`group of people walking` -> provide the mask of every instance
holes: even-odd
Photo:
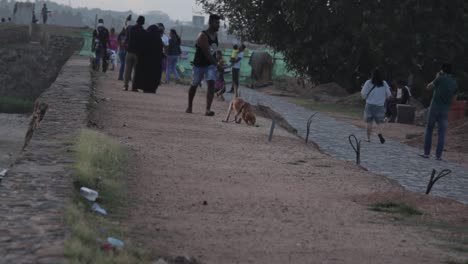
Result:
[[[136,92],[142,90],[147,93],[155,93],[161,82],[162,72],[166,72],[166,84],[173,73],[177,81],[180,77],[176,67],[178,59],[181,54],[181,38],[173,28],[168,37],[165,33],[165,29],[163,24],[150,25],[147,29],[144,28],[145,20],[143,16],[138,17],[135,25],[131,25],[131,16],[129,16],[120,34],[116,37],[113,28],[110,34],[104,26],[102,18],[93,34],[95,41],[96,61],[98,66],[102,58],[102,70],[107,71],[107,56],[119,56],[121,64],[118,79],[124,81],[124,90],[128,91],[131,80],[132,82],[131,90]],[[207,83],[207,89],[205,115],[210,117],[215,115],[211,108],[216,90],[224,92],[226,88],[220,89],[224,84],[224,71],[227,67],[222,52],[218,50],[219,44],[217,34],[220,27],[220,15],[210,15],[208,23],[208,29],[200,32],[196,40],[196,50],[193,62],[192,82],[188,94],[188,105],[185,113],[193,113],[193,101],[197,90],[203,80]],[[377,124],[377,133],[380,143],[384,144],[386,140],[383,135],[382,125],[386,120],[386,116],[390,118],[390,122],[394,121],[396,113],[395,108],[397,104],[407,104],[412,94],[404,81],[399,82],[394,96],[390,87],[384,79],[381,69],[377,68],[372,73],[372,77],[364,83],[361,93],[362,98],[366,101],[364,113],[364,118],[367,125],[367,142],[371,141],[373,122]],[[423,157],[428,159],[431,151],[433,129],[438,123],[438,141],[436,153],[436,159],[441,160],[448,120],[448,112],[457,92],[457,84],[452,75],[452,66],[448,64],[443,64],[434,81],[428,85],[428,89],[433,90],[433,97],[428,115]],[[231,62],[233,78],[233,86],[230,91],[238,95],[240,63],[244,55],[245,46],[234,47]],[[113,68],[117,65],[116,58],[113,62]]]
[[[166,71],[166,78],[165,82],[168,83],[172,73],[178,81],[179,77],[176,66],[178,58],[181,54],[181,39],[176,30],[172,29],[169,36],[166,35],[164,25],[160,23],[148,26],[145,30],[145,17],[140,15],[133,26],[131,22],[131,15],[126,20],[125,24],[119,35],[115,35],[115,30],[112,28],[110,33],[104,26],[104,22],[101,18],[96,28],[93,33],[95,57],[95,70],[102,69],[103,73],[107,71],[109,59],[112,64],[111,71],[117,66],[118,58],[120,62],[119,74],[118,79],[124,82],[124,90],[129,91],[131,81],[131,91],[137,92],[141,90],[146,93],[155,93],[161,82],[162,73]]]
[[[142,90],[148,93],[155,93],[161,83],[169,83],[172,74],[176,81],[180,79],[177,67],[178,60],[182,53],[181,46],[181,38],[175,29],[170,30],[169,35],[165,35],[165,26],[161,23],[151,25],[145,29],[145,16],[139,16],[135,25],[132,25],[131,16],[128,16],[120,33],[116,36],[114,28],[109,31],[104,26],[104,21],[99,18],[97,26],[93,33],[94,44],[93,49],[96,57],[94,65],[95,70],[107,71],[109,60],[111,64],[111,71],[115,68],[120,60],[120,65],[118,79],[123,81],[123,87],[125,91],[135,91]],[[210,111],[215,92],[225,93],[224,72],[226,68],[232,68],[233,84],[229,92],[234,93],[238,96],[239,79],[241,64],[244,55],[245,45],[235,47],[228,66],[225,61],[222,52],[218,48],[219,44],[217,35],[220,25],[220,15],[210,15],[208,29],[201,32],[196,41],[196,50],[193,62],[193,69],[192,82],[189,91],[189,100],[186,112],[191,114],[194,95],[202,81],[206,81],[208,88],[206,110],[206,116],[213,116],[214,112]],[[165,80],[160,80],[165,71]]]
[[[438,127],[438,141],[435,154],[436,160],[442,160],[442,156],[444,148],[447,128],[448,124],[448,116],[452,103],[456,100],[456,96],[458,88],[457,83],[452,75],[453,70],[451,64],[442,64],[440,71],[437,73],[435,79],[427,86],[427,90],[433,93],[431,103],[427,115],[427,123],[425,131],[424,153],[419,156],[426,158],[430,158],[432,143],[433,131],[436,124]],[[361,91],[362,98],[366,100],[366,104],[364,112],[364,119],[367,124],[367,141],[370,143],[374,121],[376,123],[378,136],[381,143],[384,144],[385,140],[383,133],[382,124],[385,123],[385,103],[391,106],[396,102],[403,103],[407,103],[411,94],[410,90],[403,81],[399,82],[398,88],[396,96],[392,97],[392,93],[388,84],[384,81],[381,69],[377,68],[372,72],[372,78],[366,81]]]

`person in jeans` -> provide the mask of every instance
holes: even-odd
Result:
[[[244,56],[245,45],[241,45],[239,49],[238,53],[236,57],[233,61],[232,72],[232,76],[233,86],[229,92],[230,93],[234,93],[237,98],[239,95],[238,89],[239,91],[239,81],[241,65],[242,60]]]
[[[145,17],[139,15],[136,25],[128,27],[127,32],[127,36],[126,40],[127,46],[127,53],[125,61],[125,69],[124,86],[124,90],[128,91],[130,81],[132,73],[136,66],[137,60],[137,52],[142,49],[138,48],[143,44],[145,32],[143,26],[145,23]],[[138,89],[133,85],[134,83],[132,81],[132,91],[138,92]]]
[[[216,15],[210,15],[209,20],[209,28],[201,32],[198,36],[196,42],[196,51],[193,63],[194,67],[193,68],[192,84],[189,90],[188,102],[188,106],[185,113],[192,113],[193,100],[196,94],[196,91],[202,80],[204,78],[208,85],[205,116],[213,116],[216,114],[211,109],[211,105],[214,97],[215,81],[217,78],[217,69],[219,66],[215,56],[219,44],[218,41],[217,33],[220,27],[220,16]]]
[[[167,64],[166,77],[166,83],[169,83],[171,73],[173,73],[177,81],[181,78],[180,77],[177,71],[177,64],[178,58],[181,54],[181,40],[179,36],[176,31],[177,30],[171,29],[170,32],[170,36],[168,50]]]
[[[389,85],[383,79],[381,70],[377,67],[372,74],[372,78],[366,81],[361,91],[362,98],[366,100],[366,104],[364,114],[364,118],[367,125],[367,141],[370,142],[372,131],[372,127],[374,120],[377,126],[378,136],[382,145],[386,142],[382,134],[382,124],[384,123],[385,115],[385,104],[386,100],[392,96]]]
[[[96,29],[93,32],[93,38],[94,42],[93,49],[95,53],[95,57],[94,68],[95,70],[99,70],[102,61],[102,72],[106,72],[108,65],[108,55],[107,50],[109,46],[109,33],[108,29],[104,25],[104,19],[99,19]]]
[[[424,152],[421,156],[429,159],[432,145],[432,135],[436,122],[438,125],[438,141],[436,151],[436,159],[441,161],[445,142],[446,132],[448,124],[448,113],[454,100],[456,100],[456,95],[458,87],[456,81],[452,75],[452,64],[443,64],[440,72],[437,73],[435,80],[430,83],[427,87],[428,90],[433,90],[433,97],[430,106],[427,124],[425,132]]]

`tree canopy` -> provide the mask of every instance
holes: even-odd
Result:
[[[381,65],[386,72],[387,80],[394,81],[401,79],[409,80],[415,89],[415,96],[421,95],[423,86],[434,77],[442,62],[450,62],[454,64],[460,86],[466,91],[468,66],[467,44],[468,40],[468,4],[463,0],[403,0],[399,1],[387,0],[197,0],[204,8],[205,12],[222,14],[227,20],[231,31],[245,41],[268,45],[277,51],[283,53],[290,68],[307,77],[312,81],[321,83],[334,81],[354,92],[358,90],[373,68]]]

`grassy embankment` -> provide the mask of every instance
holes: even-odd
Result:
[[[71,263],[149,263],[149,255],[140,249],[133,248],[126,240],[126,230],[118,224],[123,216],[128,203],[126,184],[127,160],[127,149],[100,133],[86,129],[81,131],[76,144],[76,160],[74,178],[75,193],[65,212],[65,220],[71,230],[71,234],[65,245],[65,254]],[[99,191],[99,204],[108,211],[109,216],[103,216],[91,211],[91,203],[80,196],[79,189],[82,185]],[[107,237],[115,237],[125,242],[124,248],[117,251],[104,251],[100,248],[106,241]]]
[[[30,113],[33,111],[33,107],[34,103],[32,100],[23,99],[10,97],[0,97],[0,113],[14,113],[21,114]]]

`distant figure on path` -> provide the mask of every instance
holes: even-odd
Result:
[[[48,10],[47,6],[44,2],[41,13],[42,14],[43,24],[47,24],[48,16],[49,11]]]
[[[433,130],[437,122],[438,125],[438,141],[436,151],[436,159],[441,161],[445,143],[446,132],[448,125],[448,113],[452,104],[456,99],[456,95],[458,88],[457,82],[452,75],[452,64],[442,64],[441,71],[436,74],[436,78],[427,86],[427,90],[433,90],[433,95],[429,111],[428,119],[425,133],[424,152],[421,156],[429,159],[431,150]]]
[[[138,56],[135,73],[134,82],[134,87],[142,90],[146,93],[155,93],[160,84],[161,76],[162,45],[163,46],[158,26],[152,24],[143,35],[142,44],[138,46],[137,55]]]
[[[220,27],[220,16],[216,15],[210,15],[209,20],[209,28],[198,35],[196,42],[196,51],[193,63],[194,64],[192,82],[189,92],[188,101],[188,106],[185,113],[192,113],[193,107],[193,100],[196,94],[197,89],[204,77],[208,87],[206,103],[206,109],[205,116],[213,116],[216,114],[211,109],[212,102],[214,97],[215,81],[217,77],[217,68],[219,67],[218,62],[215,58],[215,55],[219,45],[218,40],[217,33]]]
[[[382,71],[377,67],[372,74],[372,78],[366,81],[361,91],[362,98],[366,100],[366,104],[364,114],[364,118],[367,125],[367,141],[370,142],[372,131],[372,126],[374,121],[376,122],[378,134],[381,143],[384,144],[385,140],[382,134],[382,124],[384,123],[385,115],[385,101],[392,96],[390,89],[386,81],[383,80]]]
[[[177,71],[177,65],[178,59],[182,52],[181,49],[181,39],[179,35],[177,33],[175,29],[171,29],[170,34],[169,45],[167,53],[167,62],[166,79],[166,83],[169,83],[171,73],[173,73],[175,77],[175,78],[177,82],[180,78],[180,77]]]
[[[5,18],[1,18],[1,23],[5,23],[6,22]]]
[[[163,55],[162,64],[161,66],[162,72],[166,72],[166,76],[167,74],[166,70],[167,66],[167,59],[169,44],[169,38],[165,33],[165,27],[163,23],[158,23],[157,26],[158,26],[160,30],[161,38],[163,45]]]
[[[241,64],[242,60],[244,56],[245,45],[242,44],[240,47],[236,57],[232,62],[233,63],[232,70],[232,76],[233,86],[229,92],[230,93],[235,93],[235,97],[239,97],[239,83]]]
[[[118,38],[118,42],[119,46],[118,51],[120,62],[120,66],[118,80],[124,80],[125,61],[127,52],[127,45],[126,40],[127,32],[126,28],[123,28],[121,32],[119,33]]]
[[[109,46],[109,33],[108,29],[104,26],[104,20],[99,18],[97,27],[93,32],[93,38],[94,42],[93,49],[95,52],[95,70],[99,70],[101,62],[102,60],[102,72],[106,72],[108,67],[108,55],[107,50]]]
[[[118,37],[115,33],[115,29],[113,28],[110,29],[109,44],[109,49],[108,51],[112,65],[111,70],[114,71],[114,70],[117,65],[118,60],[117,57],[117,50],[119,45],[118,42]]]
[[[125,61],[124,91],[128,91],[130,79],[131,79],[132,73],[137,63],[137,52],[142,49],[140,47],[144,38],[145,33],[146,33],[143,27],[145,23],[145,16],[139,16],[135,24],[137,25],[129,26],[127,30],[127,36],[126,40],[127,46],[127,53]],[[137,92],[139,91],[135,86],[133,81],[132,83],[132,91]]]

